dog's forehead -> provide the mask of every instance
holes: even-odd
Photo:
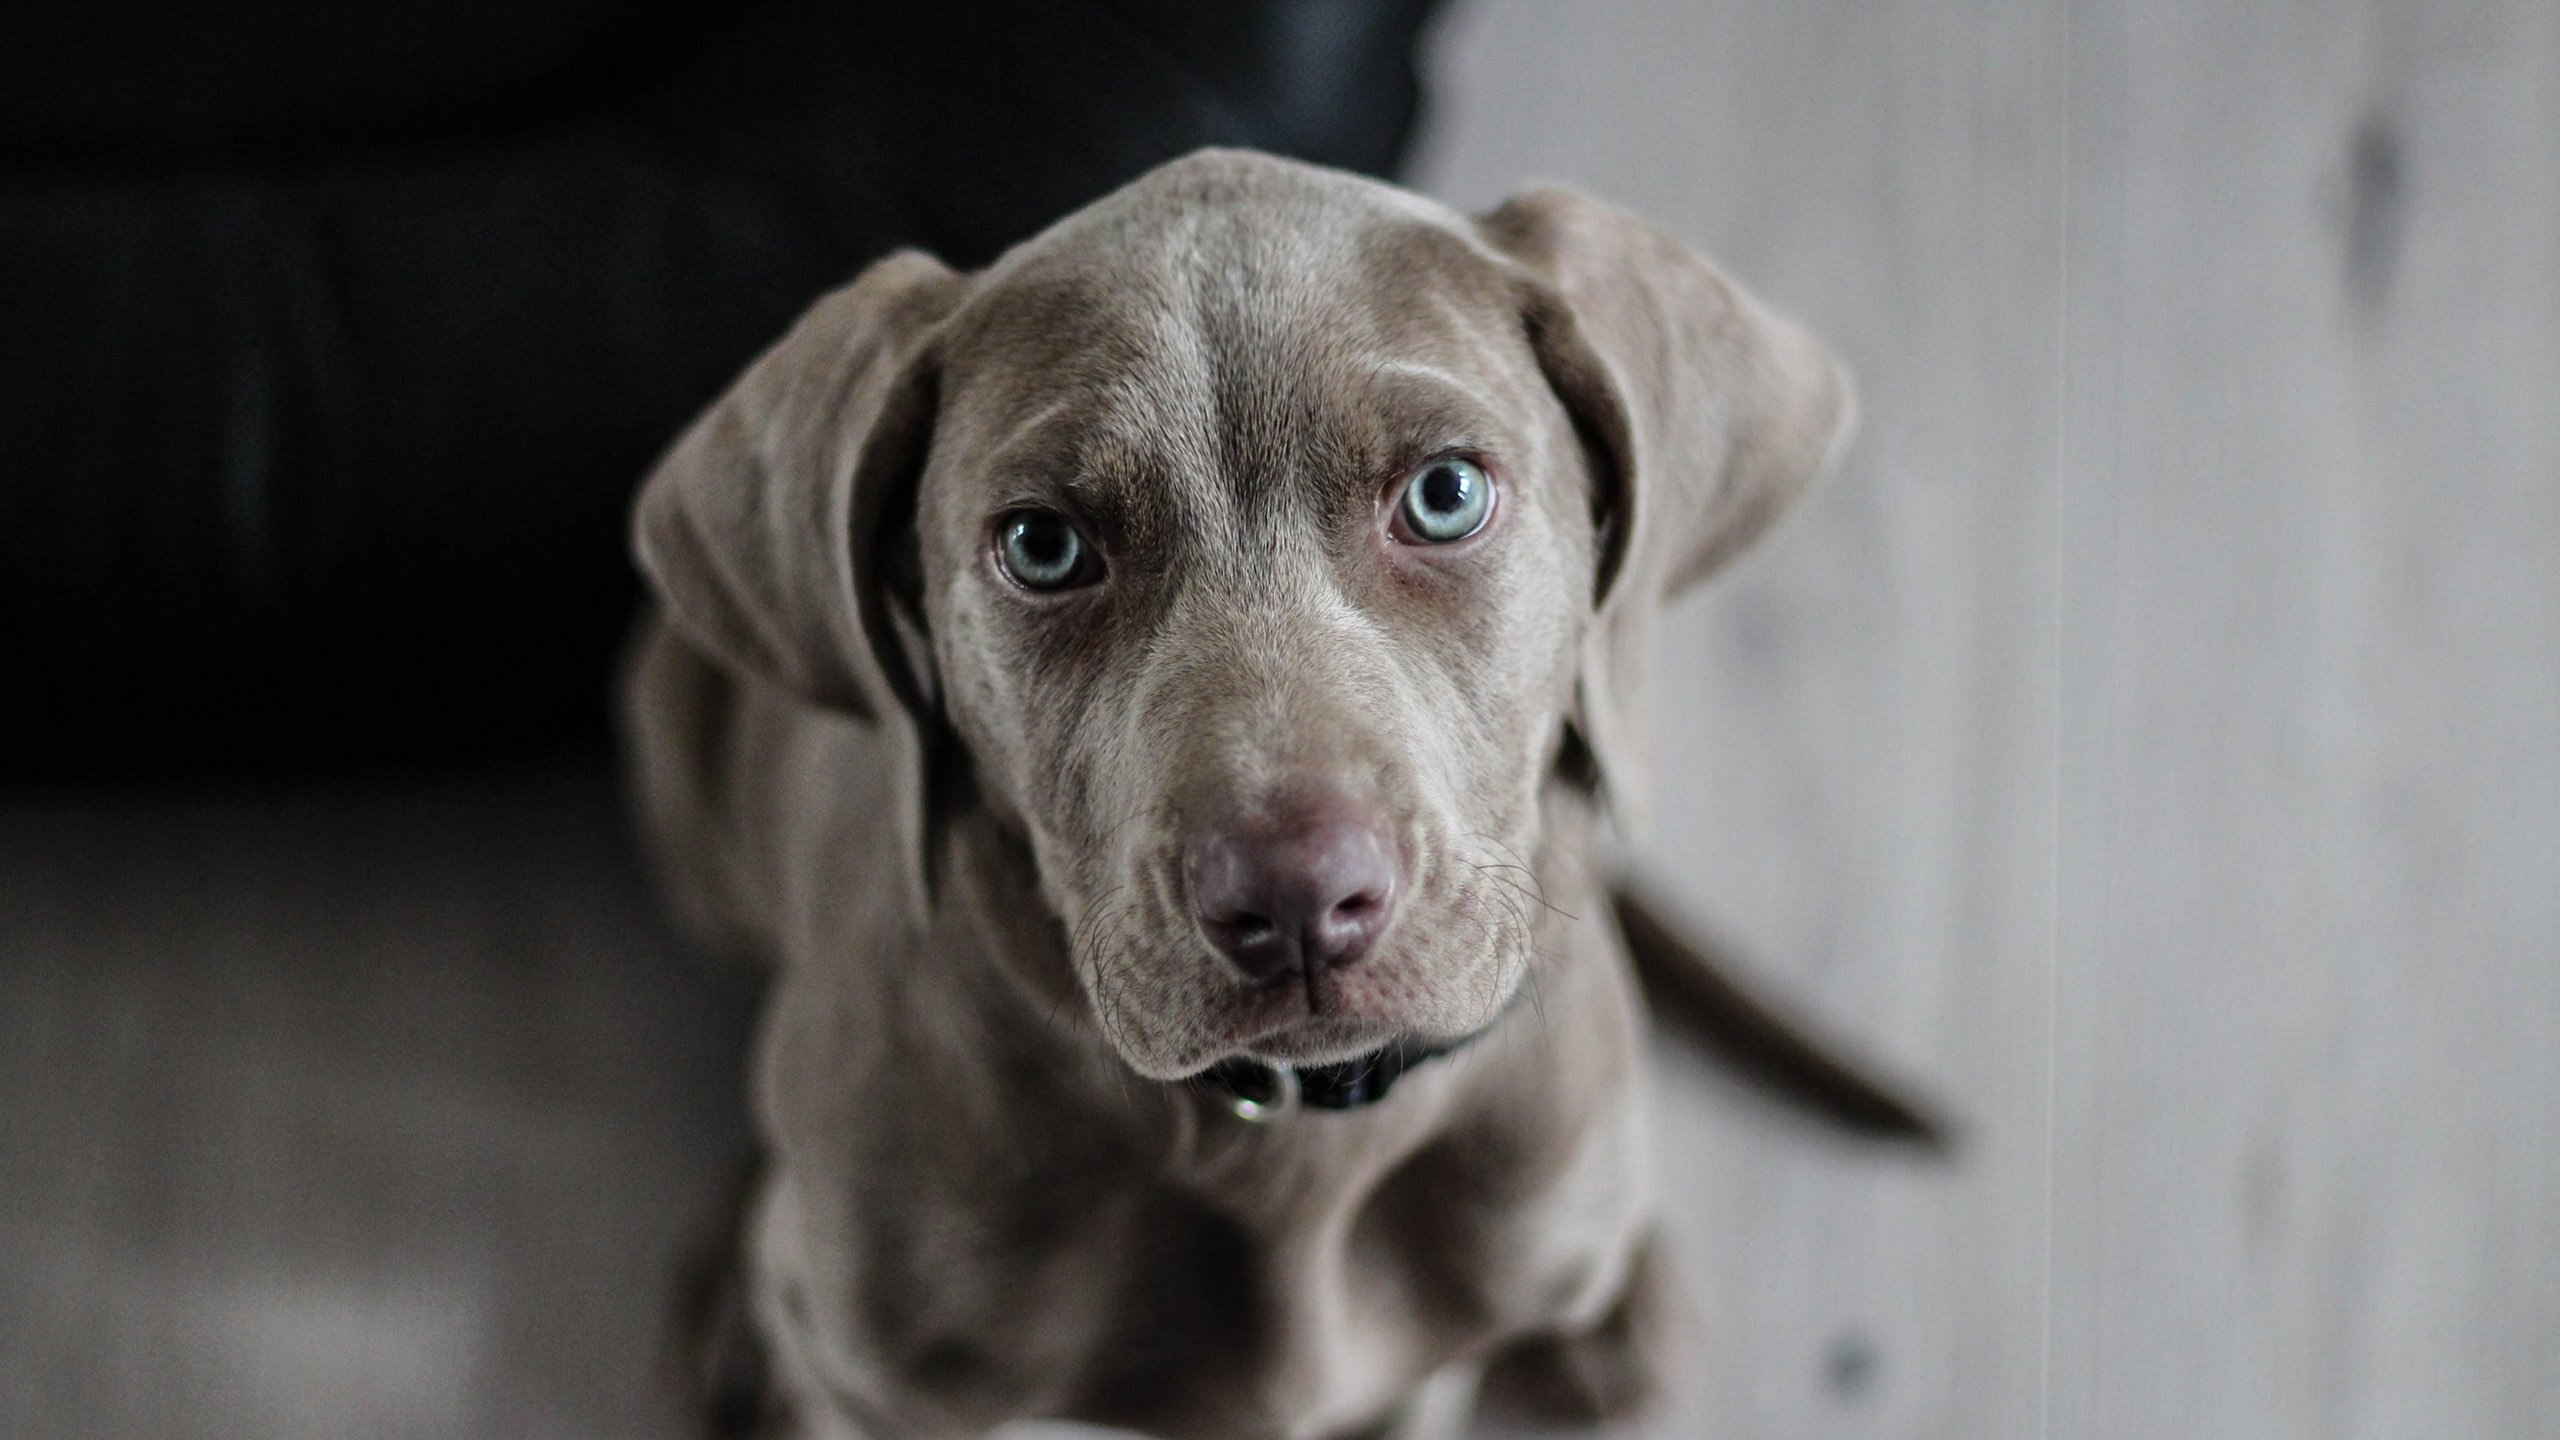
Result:
[[[942,340],[946,408],[964,413],[972,468],[1000,477],[1033,474],[1069,487],[1141,486],[1169,471],[1251,476],[1262,457],[1338,447],[1336,471],[1467,426],[1498,403],[1482,355],[1505,347],[1525,353],[1508,278],[1460,218],[1433,203],[1370,181],[1264,157],[1210,154],[1168,166],[1029,241],[983,275]]]
[[[1469,221],[1436,201],[1362,177],[1249,152],[1204,151],[1161,167],[1072,214],[1010,251],[984,274],[967,311],[981,326],[1004,330],[1054,304],[1060,321],[1201,311],[1269,321],[1326,301],[1351,309],[1393,288],[1490,259]]]

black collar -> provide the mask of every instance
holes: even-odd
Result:
[[[1247,1056],[1229,1058],[1201,1073],[1193,1082],[1224,1091],[1231,1109],[1244,1120],[1271,1120],[1300,1107],[1337,1111],[1355,1110],[1382,1100],[1394,1083],[1410,1070],[1449,1053],[1457,1044],[1396,1043],[1352,1059],[1319,1066],[1297,1067]]]

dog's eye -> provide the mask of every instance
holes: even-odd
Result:
[[[997,548],[1000,563],[1008,575],[1024,587],[1036,591],[1055,591],[1089,583],[1100,574],[1090,545],[1070,521],[1053,511],[1024,509],[1005,516],[999,521]]]
[[[1492,511],[1492,481],[1478,465],[1461,458],[1444,456],[1428,462],[1407,476],[1399,507],[1404,538],[1427,544],[1446,544],[1467,538],[1482,527]]]

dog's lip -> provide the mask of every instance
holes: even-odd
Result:
[[[1508,1004],[1474,1028],[1453,1035],[1421,1031],[1391,1014],[1369,1013],[1335,1004],[1316,1008],[1304,977],[1294,971],[1258,983],[1235,995],[1225,1022],[1196,1054],[1204,1067],[1228,1059],[1246,1057],[1296,1066],[1329,1064],[1362,1056],[1387,1045],[1452,1046],[1467,1043],[1497,1023]]]
[[[1400,1028],[1379,1022],[1310,1014],[1250,1036],[1221,1053],[1219,1059],[1247,1056],[1265,1061],[1300,1066],[1331,1064],[1371,1053],[1387,1045],[1401,1043],[1428,1043]]]
[[[1213,1060],[1247,1054],[1288,1063],[1303,1063],[1320,1050],[1364,1039],[1368,1045],[1354,1047],[1347,1053],[1356,1054],[1398,1034],[1401,1028],[1381,1018],[1312,1010],[1301,978],[1293,973],[1268,980],[1241,995],[1209,1047]]]

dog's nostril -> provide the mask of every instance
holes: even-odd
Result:
[[[1308,937],[1309,961],[1330,967],[1354,964],[1364,956],[1370,944],[1384,928],[1390,889],[1383,885],[1376,888],[1364,888],[1333,904]]]

